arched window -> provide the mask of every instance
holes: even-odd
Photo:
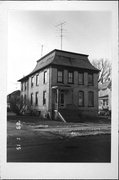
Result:
[[[94,105],[94,92],[90,91],[88,93],[88,105],[89,107],[93,107]]]
[[[79,95],[78,102],[79,106],[82,107],[84,106],[84,92],[83,91],[79,91]]]

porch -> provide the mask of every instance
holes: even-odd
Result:
[[[68,85],[62,85],[64,86],[59,85],[61,86],[53,86],[52,89],[52,118],[56,120],[61,120],[65,122],[72,121],[79,121],[80,117],[79,119],[80,114],[79,110],[76,106],[75,104],[74,106],[73,97],[73,89],[72,87]]]
[[[65,85],[61,86],[62,85],[58,86],[53,86],[52,89],[52,110],[56,110],[58,111],[60,109],[65,109],[69,108],[68,109],[72,107],[73,105],[73,88],[71,86]]]

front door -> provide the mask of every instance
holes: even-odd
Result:
[[[64,107],[64,92],[62,90],[60,93],[60,106],[63,107]]]

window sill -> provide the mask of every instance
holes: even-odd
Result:
[[[64,82],[58,82],[57,80],[57,83],[64,84]]]
[[[74,84],[74,82],[70,83],[72,82],[68,82],[68,84]]]
[[[94,86],[94,84],[88,84],[88,86]]]

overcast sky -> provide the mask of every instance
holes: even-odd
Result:
[[[63,50],[79,53],[89,54],[89,60],[103,58],[107,58],[111,61],[111,16],[110,12],[106,12],[76,11],[10,11],[8,17],[8,67],[7,92],[10,93],[15,90],[20,88],[15,84],[18,80],[32,71],[36,64],[36,62],[41,56],[41,47],[43,43],[43,55],[55,49],[60,49],[60,31],[56,25],[60,23],[65,21],[63,37]]]

